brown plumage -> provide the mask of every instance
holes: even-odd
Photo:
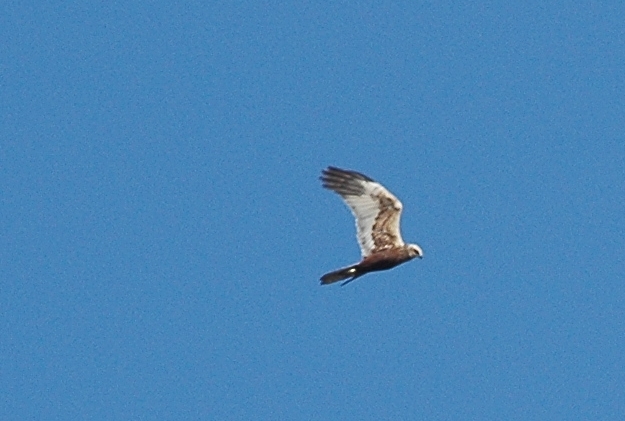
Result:
[[[356,220],[358,242],[361,248],[362,260],[357,264],[328,273],[321,277],[321,284],[329,284],[347,279],[342,286],[369,272],[386,270],[423,255],[421,248],[415,244],[405,244],[401,238],[400,229],[400,219],[403,206],[397,198],[379,183],[364,175],[354,171],[344,170],[334,167],[329,167],[322,172],[321,180],[324,187],[338,193],[350,208]]]

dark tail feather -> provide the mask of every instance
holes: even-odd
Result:
[[[326,274],[321,277],[321,284],[324,285],[330,284],[350,278],[352,278],[342,284],[343,285],[350,282],[356,278],[360,275],[357,270],[357,265],[353,265],[345,268],[339,269],[335,271]]]

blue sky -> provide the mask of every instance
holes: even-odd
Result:
[[[5,2],[0,8],[0,273],[0,387],[2,419],[318,420],[612,420],[625,418],[625,134],[625,7],[619,2],[258,2],[118,3],[88,2]],[[318,285],[321,274],[359,260],[352,216],[337,196],[321,188],[318,175],[328,164],[360,171],[385,184],[404,203],[403,239],[421,244],[426,257],[386,272],[368,275],[346,287]]]

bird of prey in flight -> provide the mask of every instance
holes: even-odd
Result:
[[[390,269],[417,257],[422,258],[423,254],[422,250],[417,244],[405,244],[400,233],[400,218],[403,205],[395,196],[379,183],[364,175],[355,171],[345,170],[330,166],[322,171],[321,180],[324,188],[330,189],[340,195],[352,212],[356,220],[357,236],[361,251],[362,259],[359,263],[327,273],[321,277],[321,284],[325,285],[347,280],[340,285],[344,285],[370,272]]]

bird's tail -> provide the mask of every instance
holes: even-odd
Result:
[[[361,275],[358,271],[357,265],[353,265],[348,267],[337,270],[326,274],[321,277],[321,284],[324,285],[330,284],[350,278],[352,278],[342,284],[344,285]]]

